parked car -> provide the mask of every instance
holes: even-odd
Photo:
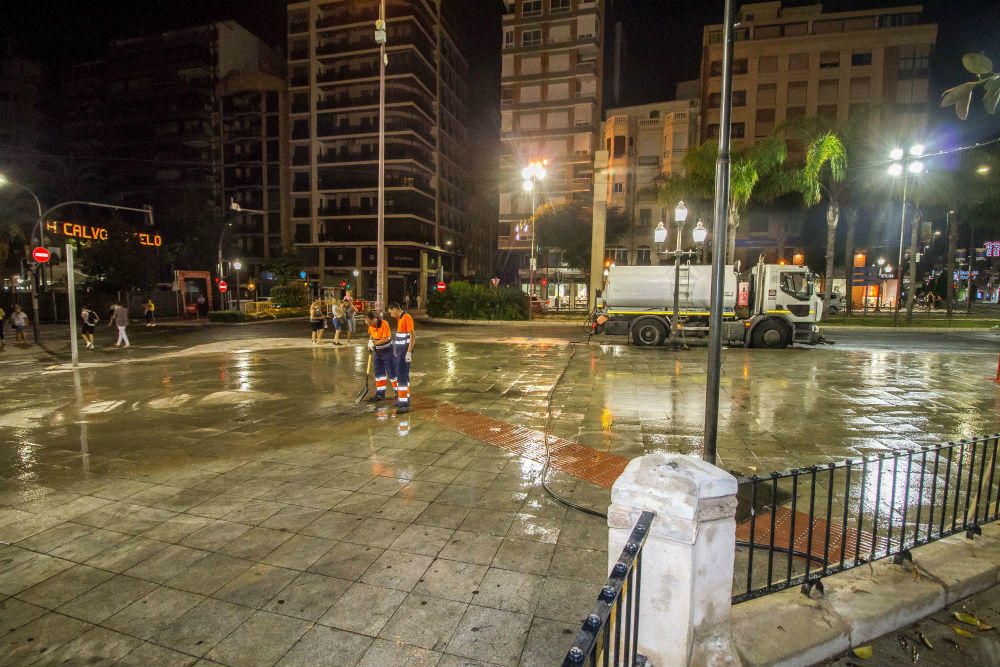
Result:
[[[530,296],[530,306],[533,313],[537,313],[539,314],[548,312],[549,306],[549,302],[537,296]]]
[[[834,292],[831,296],[829,303],[828,310],[828,315],[836,315],[844,309],[844,298],[840,293]]]

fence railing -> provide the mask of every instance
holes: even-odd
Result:
[[[737,516],[737,561],[734,570],[733,603],[739,602],[800,585],[807,595],[814,587],[822,591],[822,577],[891,556],[898,564],[911,558],[910,549],[963,531],[970,538],[981,532],[979,526],[1000,518],[1000,474],[997,457],[1000,433],[978,439],[810,467],[741,480]]]
[[[602,589],[591,612],[585,620],[562,664],[566,667],[582,665],[624,666],[645,665],[645,658],[637,653],[642,561],[642,552],[655,513],[646,511],[641,514],[618,560],[613,567],[605,585]]]

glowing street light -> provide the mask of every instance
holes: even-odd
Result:
[[[900,274],[897,278],[897,290],[894,313],[894,321],[898,322],[900,299],[902,292],[902,275],[904,236],[906,221],[906,212],[908,193],[908,184],[910,174],[916,176],[924,172],[924,163],[919,159],[925,155],[925,145],[917,143],[912,145],[905,153],[902,148],[896,147],[890,151],[889,156],[892,161],[887,170],[889,175],[893,177],[903,176],[902,207],[899,240],[899,248],[897,265],[900,269]],[[911,292],[907,300],[911,299],[915,281],[916,264],[911,262]]]
[[[531,162],[521,170],[522,184],[523,190],[531,194],[531,214],[532,218],[531,231],[529,294],[534,295],[535,272],[537,264],[534,216],[537,208],[536,197],[536,186],[538,181],[544,180],[547,174],[547,160],[542,160]],[[518,224],[515,228],[515,240],[520,240],[522,228]],[[527,235],[527,222],[524,222],[523,232]],[[529,318],[533,316],[529,307]]]

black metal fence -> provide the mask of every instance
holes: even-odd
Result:
[[[598,597],[592,611],[585,620],[562,664],[566,667],[574,667],[580,665],[625,667],[645,665],[645,658],[637,653],[642,561],[642,551],[655,513],[646,511],[642,513]]]
[[[1000,474],[997,457],[1000,433],[977,439],[805,468],[741,480],[737,516],[737,562],[734,571],[733,603],[800,585],[807,595],[814,587],[822,591],[822,577],[891,556],[899,563],[911,558],[910,549],[963,531],[970,538],[981,532],[979,526],[1000,518]]]

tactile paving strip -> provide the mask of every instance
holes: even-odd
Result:
[[[506,450],[535,461],[543,462],[545,458],[545,437],[543,432],[519,426],[464,409],[453,404],[422,398],[415,407],[423,418],[483,442]],[[609,489],[628,463],[626,458],[598,451],[580,444],[550,435],[549,442],[552,468]]]
[[[845,537],[842,524],[835,522],[829,522],[830,533],[829,550],[826,552],[826,542],[827,520],[818,518],[813,520],[811,545],[809,539],[808,514],[796,511],[793,544],[794,552],[801,557],[806,553],[810,554],[813,562],[818,561],[822,564],[825,552],[830,563],[839,563],[843,552],[845,560],[852,560],[858,544],[858,532],[848,527]],[[780,507],[775,513],[774,546],[787,549],[790,542],[792,513],[787,507]],[[771,542],[771,511],[757,515],[753,543],[757,547],[768,548]],[[867,557],[872,551],[872,534],[862,531],[860,543],[860,554],[862,558]],[[750,542],[750,519],[737,524],[736,539],[742,542]],[[880,536],[875,553],[883,553],[887,546],[886,540]]]

